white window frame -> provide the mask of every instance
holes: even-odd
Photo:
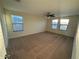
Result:
[[[69,21],[71,20],[67,19],[62,19],[61,17],[60,22],[60,30],[65,31],[68,29]],[[66,21],[66,22],[65,23],[65,21]],[[62,22],[63,22],[63,23],[62,24]],[[63,28],[62,29],[62,27],[63,27]]]
[[[58,29],[58,26],[59,20],[57,19],[53,19],[52,22],[51,27],[52,25],[52,29],[57,29]],[[54,24],[54,22],[57,22],[57,24]],[[54,25],[56,25],[57,27],[55,28]]]
[[[23,17],[22,16],[12,15],[11,14],[12,20],[12,22],[13,32],[20,32],[24,31],[23,22]],[[22,17],[22,22],[21,23],[19,22],[13,22],[13,18],[14,16],[19,17]],[[18,25],[21,25],[22,28],[21,29],[17,29],[20,28]],[[17,27],[16,29],[14,26],[15,25],[17,25]],[[18,18],[18,19],[19,19],[20,18]]]

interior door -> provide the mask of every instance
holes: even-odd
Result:
[[[1,23],[2,18],[1,17],[2,15],[1,8],[0,6],[0,59],[5,59],[6,52],[5,47],[3,35]]]

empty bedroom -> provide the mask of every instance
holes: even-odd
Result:
[[[4,20],[2,20],[2,24],[3,30],[4,40],[6,52],[7,53],[5,58],[12,59],[78,59],[74,57],[76,56],[76,51],[77,50],[75,50],[77,46],[74,44],[76,44],[76,40],[78,35],[77,33],[79,29],[78,30],[79,14],[79,1],[77,0],[5,0],[5,1],[3,0],[3,7],[2,5],[3,16]]]

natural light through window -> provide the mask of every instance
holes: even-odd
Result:
[[[21,16],[12,15],[12,19],[13,31],[16,32],[23,31],[23,17]]]
[[[52,19],[52,29],[57,29],[58,25],[58,19],[54,19],[53,21]]]
[[[60,19],[60,30],[67,30],[68,25],[69,23],[69,19]]]

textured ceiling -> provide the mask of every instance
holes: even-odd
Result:
[[[79,15],[79,0],[21,0],[21,2],[17,2],[14,0],[5,0],[4,2],[5,8],[16,11],[20,11],[25,12],[29,14],[38,15],[43,15],[47,12],[51,12],[56,14],[57,15],[67,15],[65,16],[72,15]]]

